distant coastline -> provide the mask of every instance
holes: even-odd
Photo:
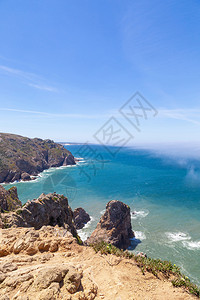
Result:
[[[0,146],[0,182],[14,182],[22,180],[27,181],[31,180],[37,176],[41,172],[52,167],[57,167],[71,165],[76,165],[75,159],[71,152],[67,150],[64,146],[53,141],[48,139],[44,140],[37,138],[33,139],[14,134],[4,133],[0,133],[0,137],[1,141]]]

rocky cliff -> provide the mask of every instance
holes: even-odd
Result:
[[[153,260],[142,257],[138,259],[127,251],[122,251],[109,244],[102,243],[94,245],[94,248],[82,246],[77,235],[73,219],[73,213],[65,196],[55,194],[41,195],[39,198],[28,202],[22,207],[13,212],[1,213],[2,224],[4,229],[0,228],[0,300],[59,300],[64,299],[69,300],[132,299],[189,299],[194,299],[182,289],[173,288],[169,280],[170,276],[183,280],[182,275],[178,275],[173,271],[175,267],[169,262],[159,262],[156,273],[145,272],[144,270],[151,270]],[[113,243],[119,242],[124,244],[124,238],[129,239],[133,234],[130,225],[130,208],[120,201],[110,201],[107,205],[105,213],[97,227],[100,231],[100,236]],[[93,236],[99,241],[97,231]],[[17,196],[16,189],[13,195]],[[5,198],[9,195],[4,192]],[[190,290],[183,284],[186,290]],[[16,200],[15,196],[11,202]],[[191,284],[189,287],[191,292]]]
[[[32,139],[12,134],[0,133],[0,182],[12,182],[16,180],[29,180],[32,178],[29,176],[34,176],[38,175],[42,171],[51,167],[57,167],[62,166],[71,165],[75,164],[75,160],[73,156],[70,151],[66,150],[62,145],[55,143],[51,140],[44,140],[37,138]]]
[[[173,287],[171,282],[162,273],[155,276],[151,273],[142,271],[135,260],[118,256],[111,254],[96,253],[92,248],[78,245],[77,241],[70,232],[63,228],[56,226],[44,226],[38,230],[31,228],[18,228],[0,229],[0,300],[93,300],[109,300],[113,299],[131,300],[135,299],[140,300],[146,299],[159,300],[177,299],[191,300],[196,298],[182,289]]]

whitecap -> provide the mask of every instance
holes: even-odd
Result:
[[[182,241],[190,240],[191,238],[187,233],[181,232],[167,232],[165,233],[168,238],[171,242],[175,242]]]
[[[144,233],[140,231],[134,231],[135,237],[137,239],[141,240],[145,240],[146,238],[146,237],[145,233]]]
[[[95,218],[91,216],[90,217],[90,221],[87,223],[85,225],[82,229],[78,229],[77,232],[83,242],[84,241],[91,235],[90,229],[89,231],[88,229],[91,225],[94,220],[95,222]]]
[[[131,214],[131,219],[143,218],[147,216],[149,213],[149,211],[145,211],[143,210],[141,211],[132,211]]]
[[[200,250],[200,241],[185,241],[181,243],[184,245],[183,246],[190,250]]]
[[[91,224],[95,219],[95,217],[94,219],[91,215],[90,217],[90,221],[85,224],[83,228],[84,229],[89,228]]]
[[[83,242],[86,240],[88,239],[86,238],[88,238],[90,234],[88,232],[84,232],[81,228],[80,230],[77,230],[77,232]]]
[[[80,161],[76,162],[76,165],[83,165],[81,164],[86,163],[86,160],[78,160]]]
[[[105,213],[106,209],[102,209],[104,210],[100,211],[100,214],[103,215]]]

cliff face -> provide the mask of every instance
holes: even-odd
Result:
[[[34,176],[38,175],[42,171],[51,167],[56,167],[70,165],[76,164],[74,158],[70,151],[66,150],[62,145],[55,143],[50,140],[44,140],[37,138],[32,139],[12,134],[0,133],[0,182],[11,182],[22,179],[25,180],[31,180],[30,175]]]

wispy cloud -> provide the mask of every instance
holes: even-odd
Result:
[[[40,111],[27,110],[12,108],[0,108],[0,111],[7,111],[19,113],[34,114],[49,117],[69,118],[73,118],[88,119],[95,119],[99,118],[110,117],[110,115],[104,114],[89,114],[91,115],[85,114],[74,114],[62,113],[64,114],[58,113],[51,113]]]
[[[158,114],[156,117],[156,118],[174,119],[178,121],[183,121],[191,123],[199,126],[200,124],[200,108],[191,108],[185,109],[187,108],[182,109],[182,108],[173,109],[161,108],[157,108]],[[111,110],[110,113],[110,115],[112,115],[116,117],[117,118],[122,118],[118,110]]]
[[[12,68],[9,67],[4,65],[0,65],[0,70],[1,70],[10,75],[11,75],[23,78],[23,79],[27,79],[32,80],[36,78],[38,78],[38,76],[36,74],[28,72],[23,71],[18,69]]]
[[[54,87],[44,84],[43,85],[44,79],[42,77],[30,72],[28,72],[14,68],[9,67],[4,65],[0,65],[0,71],[2,71],[8,75],[17,77],[18,78],[24,82],[25,82],[25,84],[33,88],[50,92],[58,92],[58,90]]]
[[[62,113],[53,113],[41,111],[27,110],[20,109],[16,108],[0,108],[0,111],[4,111],[29,114],[41,115],[41,116],[45,117],[58,118],[56,117],[63,118],[67,118],[88,119],[95,119],[99,118],[104,119],[109,118],[112,116],[116,117],[118,119],[123,119],[122,115],[120,114],[118,110],[111,110],[107,112],[105,112],[101,114],[84,114]],[[200,109],[170,109],[160,108],[162,109],[158,109],[158,114],[156,118],[174,119],[179,121],[183,121],[187,122],[200,126]]]
[[[185,121],[196,125],[200,125],[200,109],[158,109],[159,112],[158,116],[162,118],[168,118]]]
[[[56,88],[49,86],[44,85],[34,84],[31,83],[29,84],[28,85],[37,89],[51,92],[57,92],[58,90]]]

